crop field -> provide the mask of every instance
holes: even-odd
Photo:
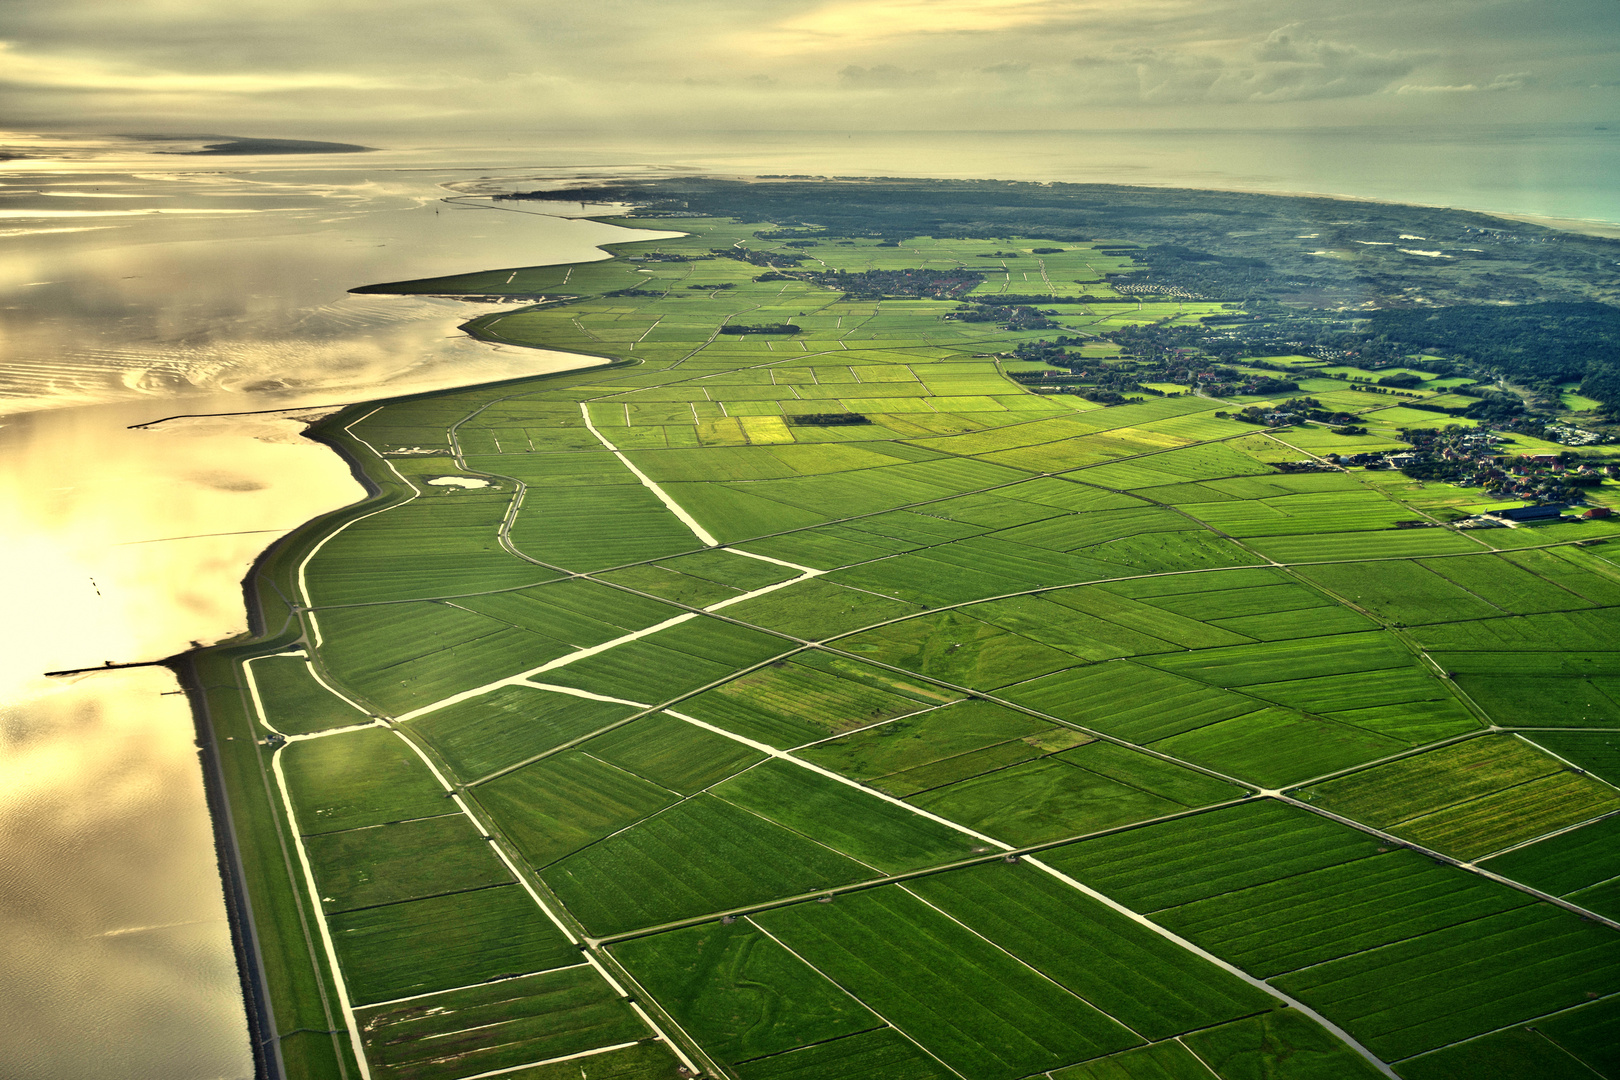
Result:
[[[326,910],[336,912],[450,893],[511,881],[511,875],[489,850],[488,843],[464,817],[456,814],[306,837],[305,842]]]
[[[664,714],[654,714],[595,737],[581,746],[585,753],[684,796],[692,795],[764,759],[763,752]]]
[[[412,901],[365,908],[333,917],[331,924],[341,962],[358,1003],[364,1004],[452,989],[505,975],[523,974],[578,964],[579,950],[543,915],[520,885],[508,884]],[[424,940],[433,942],[429,965],[415,947]]]
[[[247,666],[261,700],[266,719],[274,729],[286,734],[302,734],[368,722],[367,714],[333,694],[316,679],[306,658],[291,656],[270,656],[255,659]]]
[[[1276,985],[1321,1009],[1387,1060],[1411,1056],[1462,1039],[1577,1004],[1591,994],[1602,997],[1620,991],[1620,952],[1610,931],[1563,910],[1536,904],[1489,916],[1370,952],[1352,955],[1279,978]]]
[[[636,707],[514,685],[477,696],[421,716],[410,723],[410,732],[436,751],[458,777],[470,782],[598,732],[636,713]]]
[[[1556,759],[1514,736],[1488,735],[1396,761],[1303,790],[1302,799],[1462,858],[1479,857],[1619,809],[1620,791],[1593,779],[1577,775]]]
[[[1366,860],[1324,868],[1158,912],[1156,920],[1253,973],[1268,977],[1533,903],[1529,895],[1436,864],[1412,852],[1392,851]]]
[[[983,844],[962,832],[888,802],[876,800],[854,788],[804,768],[773,760],[760,764],[710,789],[715,797],[811,838],[887,875],[941,864],[983,853]]]
[[[829,905],[799,905],[752,916],[750,920],[908,1034],[924,1048],[964,1074],[992,1080],[1008,1080],[1129,1046],[1141,1040],[1117,1021],[1068,990],[1042,976],[901,887],[891,886],[844,896]]]
[[[1269,995],[1202,960],[1028,864],[992,864],[918,879],[905,886],[915,894],[1149,1039],[1160,1039],[1270,1007]]]
[[[406,742],[382,728],[367,728],[324,739],[290,744],[281,758],[298,819],[305,832],[333,832],[455,812],[438,783]]]
[[[613,954],[656,999],[668,1002],[676,1021],[712,1055],[732,1065],[887,1027],[875,1014],[747,920],[726,925],[717,922],[619,943],[612,947]]]
[[[581,751],[568,751],[533,763],[478,786],[474,795],[532,866],[543,867],[580,848],[627,827],[677,802],[675,794]]]
[[[846,660],[829,670],[806,662],[802,655],[791,660],[763,667],[681,703],[682,711],[735,733],[783,749],[808,743],[905,715],[954,699],[961,695],[890,676],[880,669]]]
[[[633,1041],[645,1037],[646,1029],[631,1009],[590,967],[576,966],[394,1005],[377,1006],[360,1012],[369,1059],[380,1076],[405,1080],[468,1076]]]
[[[540,876],[580,922],[594,934],[607,935],[884,876],[812,840],[711,795],[700,794],[554,864]]]
[[[1415,429],[1495,432],[1500,453],[1559,451],[1560,445],[1456,414],[1478,403],[1463,361],[1416,350],[1356,369],[1306,354],[1209,356],[1179,341],[1251,341],[1260,324],[1240,302],[1144,292],[1127,277],[1172,250],[1124,241],[904,235],[825,224],[807,203],[798,212],[679,217],[680,236],[615,244],[600,261],[400,283],[373,291],[521,299],[467,324],[482,341],[583,352],[612,362],[586,370],[357,406],[318,425],[375,482],[376,496],[298,532],[249,578],[264,634],[208,652],[207,695],[290,1080],[346,1075],[456,1080],[491,1074],[538,1080],[1210,1080],[1361,1080],[1375,1056],[1408,1080],[1620,1074],[1620,578],[1599,522],[1459,531],[1455,518],[1516,501],[1408,468],[1363,469],[1331,455],[1424,447]],[[1421,378],[1407,398],[1366,391],[1397,371]],[[782,177],[747,196],[767,201],[806,184]],[[1385,313],[1357,308],[1321,315],[1349,326]]]
[[[1482,865],[1488,869],[1551,894],[1563,897],[1612,917],[1617,909],[1614,882],[1620,878],[1620,817],[1611,816],[1484,861]]]

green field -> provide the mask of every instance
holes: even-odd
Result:
[[[774,910],[751,920],[958,1070],[988,1080],[1017,1077],[1128,1046],[1140,1041],[1116,1020],[1028,968],[904,890],[893,886],[843,897],[828,905],[812,904]]]
[[[1600,522],[1466,532],[1449,521],[1514,499],[1396,469],[1341,468],[1332,456],[1493,432],[1464,412],[1496,383],[1444,349],[1343,357],[1327,345],[1410,306],[1223,297],[1224,250],[1259,243],[1282,200],[1248,196],[1240,219],[1185,210],[1173,238],[1154,215],[1064,219],[1018,202],[1035,190],[975,181],[928,213],[945,227],[845,222],[790,178],[728,190],[749,209],[722,213],[686,188],[673,237],[628,236],[596,260],[382,285],[373,292],[513,298],[466,324],[479,340],[606,357],[605,366],[346,407],[314,429],[372,482],[368,499],[302,529],[258,563],[246,586],[264,632],[204,653],[197,700],[206,701],[288,1078],[382,1077],[673,1080],[688,1059],[710,1080],[1332,1080],[1376,1074],[1362,1054],[1281,997],[1309,1005],[1411,1080],[1619,1074],[1612,1050],[1619,982],[1620,580]],[[1321,260],[1244,279],[1254,283],[1338,272]],[[1496,432],[1501,453],[1559,447],[1521,432]],[[1366,391],[1403,371],[1420,381],[1404,398]],[[1489,288],[1463,260],[1423,270]],[[1208,286],[1154,292],[1190,264]],[[895,180],[836,188],[855,203]],[[1288,219],[1287,251],[1320,226]],[[349,1039],[339,979],[361,1034]],[[1264,414],[1321,408],[1304,422]]]

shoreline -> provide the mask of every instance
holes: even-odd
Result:
[[[274,580],[279,562],[296,557],[346,521],[375,511],[392,498],[382,482],[368,471],[366,462],[339,438],[328,436],[328,423],[363,408],[453,392],[573,376],[599,369],[638,366],[640,360],[624,361],[581,353],[595,362],[551,372],[355,402],[310,422],[303,435],[334,453],[365,492],[363,498],[299,524],[262,550],[240,582],[249,632],[242,637],[191,650],[152,663],[171,669],[186,694],[193,720],[226,909],[243,995],[257,1080],[285,1080],[288,1074],[282,1055],[282,1041],[299,1034],[317,1034],[307,1027],[281,1033],[277,1023],[272,990],[266,968],[267,943],[260,921],[273,919],[269,912],[255,912],[244,841],[248,839],[231,808],[231,786],[220,736],[233,718],[247,722],[247,740],[255,749],[253,769],[263,776],[256,730],[245,710],[240,718],[229,717],[209,704],[209,689],[241,691],[239,685],[209,687],[200,666],[217,658],[236,672],[242,661],[288,645],[302,600],[289,600]],[[264,586],[270,586],[285,607],[288,620],[272,631]],[[296,907],[305,908],[309,901],[291,873],[284,880],[264,883],[293,890]],[[310,973],[323,987],[328,977],[317,960]],[[285,825],[271,800],[269,808],[279,836]],[[462,327],[474,340],[485,340],[474,327]],[[332,1025],[320,1034],[344,1034],[340,1025]],[[255,793],[237,792],[240,798]]]
[[[640,359],[615,359],[582,352],[572,354],[592,361],[559,370],[356,401],[340,406],[313,406],[213,414],[182,414],[132,426],[138,429],[192,416],[241,416],[335,409],[309,423],[301,435],[335,452],[365,493],[361,499],[310,519],[285,532],[260,552],[241,581],[248,634],[157,661],[174,672],[186,694],[198,735],[199,752],[232,939],[237,956],[257,1074],[267,1080],[280,1080],[288,1074],[282,1058],[282,1041],[301,1034],[342,1035],[340,1022],[324,1031],[301,1027],[279,1035],[260,922],[274,917],[266,911],[255,914],[243,834],[231,809],[231,782],[219,734],[232,719],[210,705],[209,691],[239,688],[208,685],[201,664],[216,659],[239,671],[243,660],[285,646],[299,624],[304,597],[278,589],[276,576],[287,569],[283,565],[348,521],[393,505],[389,488],[398,486],[367,471],[368,462],[343,439],[343,422],[353,423],[359,409],[471,390],[521,384],[640,365]],[[1108,185],[1153,190],[1220,191],[1285,198],[1324,198],[1398,206],[1424,206],[1363,197],[1214,188],[1175,188],[1152,185]],[[476,316],[456,328],[475,340],[489,344],[541,349],[499,338],[486,327],[519,309]],[[286,608],[286,620],[278,631],[268,628],[275,604],[264,594],[267,585]],[[309,900],[296,876],[274,884],[291,890],[295,904],[301,911]],[[1465,211],[1567,231],[1578,231],[1533,218],[1471,210]],[[617,216],[589,218],[639,230],[653,219]],[[324,988],[329,977],[312,951],[312,976]],[[272,803],[270,818],[279,834],[287,824]],[[568,353],[572,351],[549,347],[542,351]],[[254,738],[254,758],[263,761]],[[257,736],[248,713],[249,732]],[[1611,234],[1620,238],[1620,224]]]

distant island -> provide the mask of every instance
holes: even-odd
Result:
[[[192,156],[234,156],[288,154],[327,154],[369,152],[375,149],[364,145],[308,140],[221,137],[223,141],[207,144],[203,149],[182,151],[158,151],[164,153]]]

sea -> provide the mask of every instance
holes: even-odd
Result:
[[[442,140],[381,131],[340,136],[376,150],[344,155],[199,156],[203,138],[0,130],[0,527],[5,648],[0,651],[0,851],[0,1076],[42,1080],[219,1080],[252,1076],[251,1054],[189,710],[166,668],[106,666],[155,660],[245,632],[240,582],[254,556],[286,530],[362,495],[340,460],[300,434],[305,420],[352,401],[568,369],[589,358],[471,342],[456,326],[493,304],[348,293],[366,283],[603,257],[598,247],[636,234],[593,219],[611,207],[493,203],[490,193],[610,179],[708,174],[989,178],[1315,194],[1465,208],[1620,237],[1620,133],[1596,125],[1275,130],[760,132],[464,132]]]

